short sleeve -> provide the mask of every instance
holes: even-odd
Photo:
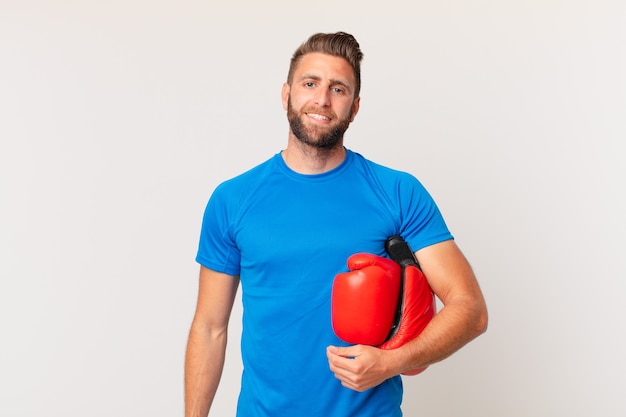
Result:
[[[402,220],[400,233],[409,244],[414,251],[447,240],[453,239],[453,236],[449,230],[443,217],[436,203],[430,194],[420,182],[416,178],[409,174],[405,174],[401,181],[399,188]]]
[[[232,232],[233,228],[235,212],[229,205],[227,201],[234,201],[228,198],[228,191],[222,183],[213,193],[208,202],[204,212],[196,260],[199,264],[215,271],[225,273],[231,275],[239,275],[240,271],[240,253],[235,243]]]

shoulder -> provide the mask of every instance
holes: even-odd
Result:
[[[405,187],[422,189],[424,188],[420,181],[413,174],[383,165],[366,158],[362,155],[352,151],[347,151],[353,154],[354,165],[358,167],[369,178],[378,182],[385,187],[399,187],[403,188]]]
[[[228,194],[249,193],[256,187],[263,183],[271,173],[275,171],[276,163],[275,159],[280,155],[278,153],[267,160],[244,172],[236,176],[224,181],[217,186],[213,194]]]

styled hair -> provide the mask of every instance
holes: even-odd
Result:
[[[356,81],[354,98],[359,97],[361,83],[360,66],[363,56],[358,43],[352,35],[344,32],[338,32],[336,33],[318,33],[313,35],[298,48],[292,56],[287,80],[288,84],[291,84],[293,80],[293,75],[297,67],[305,54],[318,52],[343,58],[352,66]]]

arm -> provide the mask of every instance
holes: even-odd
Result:
[[[484,299],[471,267],[453,240],[449,240],[418,250],[415,255],[435,294],[443,302],[443,307],[416,339],[395,350],[385,350],[359,345],[343,348],[329,347],[327,352],[331,369],[344,386],[360,391],[370,388],[395,375],[435,363],[448,357],[485,331],[487,326],[487,311]]]
[[[201,266],[197,306],[189,335],[185,360],[185,417],[206,417],[216,392],[224,365],[228,324],[239,282],[238,277],[231,276],[213,271]]]

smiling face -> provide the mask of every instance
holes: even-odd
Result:
[[[303,144],[320,149],[331,149],[343,145],[342,141],[344,133],[358,112],[360,98],[354,97],[356,81],[353,68],[344,58],[320,53],[310,53],[303,56],[294,73],[290,84],[284,84],[282,92],[282,102],[287,114],[290,126],[290,135]]]

